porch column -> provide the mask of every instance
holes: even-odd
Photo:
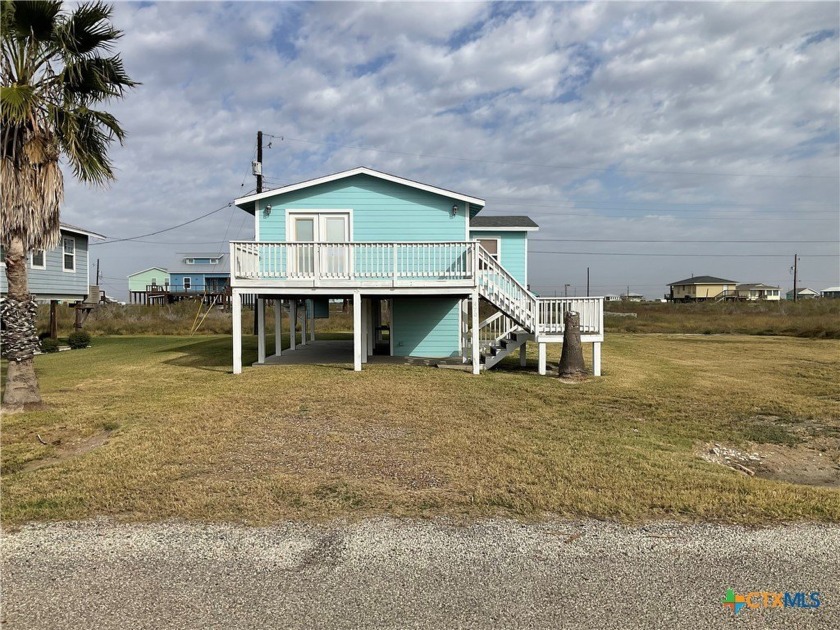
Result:
[[[538,345],[539,354],[538,365],[538,372],[541,376],[546,374],[546,367],[547,345],[545,342],[540,342]]]
[[[282,356],[282,301],[279,296],[274,298],[275,334],[275,356]]]
[[[592,350],[593,350],[593,376],[601,376],[601,342],[594,342]]]
[[[472,328],[472,373],[476,375],[480,374],[479,322],[479,296],[478,291],[473,291],[472,296],[471,310]]]
[[[297,299],[290,299],[290,312],[289,316],[290,322],[290,350],[294,351],[296,348],[296,341],[297,335],[296,331],[297,315]]]
[[[241,296],[238,290],[234,289],[231,296],[232,316],[233,352],[233,374],[241,374],[242,370],[242,329],[241,306]]]
[[[302,304],[303,304],[302,330],[301,335],[301,346],[305,346],[307,343],[307,336],[308,300],[303,300]]]
[[[525,367],[527,363],[526,355],[527,349],[527,343],[523,343],[520,347],[519,352],[519,361],[521,367]]]
[[[459,333],[462,362],[465,363],[470,359],[467,355],[468,338],[469,330],[469,300],[465,299],[461,299],[459,305],[461,317],[460,318],[460,329]]]
[[[354,292],[353,297],[354,345],[354,371],[361,371],[362,367],[362,300],[359,292]]]
[[[368,359],[369,326],[369,310],[370,300],[362,298],[361,301],[361,342],[362,364],[367,363]]]

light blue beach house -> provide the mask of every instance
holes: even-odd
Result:
[[[331,299],[352,299],[354,308],[354,368],[359,371],[376,349],[392,356],[450,359],[460,357],[477,374],[517,350],[524,365],[526,342],[539,344],[539,372],[545,374],[546,343],[562,341],[564,313],[569,310],[580,312],[582,341],[593,343],[593,373],[600,375],[600,345],[603,341],[603,298],[540,298],[528,290],[528,235],[539,227],[525,216],[477,216],[485,207],[483,199],[362,167],[239,198],[236,205],[254,216],[255,241],[230,243],[233,326],[233,371],[242,372],[241,306],[243,294],[256,295],[258,331],[258,363],[266,363],[265,302],[271,299],[278,315],[286,301],[293,323],[302,318],[301,344],[312,339],[312,318]],[[280,356],[280,318],[275,316],[275,354]],[[293,325],[292,350],[297,346],[297,334]]]

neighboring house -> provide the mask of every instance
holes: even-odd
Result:
[[[632,293],[621,294],[620,298],[621,301],[638,302],[643,301],[644,297],[642,294]]]
[[[821,297],[826,298],[836,298],[834,299],[840,298],[840,287],[829,287],[821,291]]]
[[[686,302],[729,299],[735,299],[737,282],[717,277],[703,275],[705,276],[696,276],[668,284],[671,293],[665,295],[665,299],[669,301],[681,301]]]
[[[752,284],[737,284],[736,289],[737,299],[749,301],[780,301],[780,287],[768,285],[761,283],[754,283]]]
[[[797,290],[797,299],[811,299],[820,297],[820,293],[812,289],[805,287],[807,288],[801,288]],[[786,300],[794,300],[794,290],[791,290],[786,293]]]
[[[28,280],[29,290],[35,297],[38,302],[44,303],[54,301],[76,302],[85,300],[91,292],[89,277],[89,245],[91,239],[105,239],[102,235],[67,224],[62,223],[60,227],[60,237],[58,245],[46,251],[42,250],[29,253]],[[5,254],[1,253],[0,258],[0,293],[5,295],[7,291],[7,283],[5,269]],[[98,302],[98,290],[94,289],[96,296]]]
[[[151,267],[128,275],[129,298],[132,303],[145,303],[147,293],[157,287],[167,287],[170,283],[170,278],[168,270],[162,267]]]
[[[603,340],[603,298],[539,298],[528,290],[527,235],[539,228],[530,218],[521,216],[476,217],[485,207],[483,199],[362,167],[236,199],[236,205],[254,216],[255,242],[231,242],[234,373],[242,369],[241,309],[243,296],[256,295],[258,318],[258,363],[266,363],[264,302],[270,298],[278,312],[286,301],[294,323],[303,312],[301,341],[305,344],[313,304],[338,299],[352,299],[354,307],[354,367],[357,371],[376,352],[396,356],[463,359],[476,373],[518,350],[523,363],[526,341],[538,342],[540,372],[545,373],[546,343],[562,341],[564,312],[571,309],[580,313],[583,342],[592,342],[594,374],[600,374],[600,345]],[[281,354],[279,329],[275,329],[275,354]],[[291,349],[298,343],[294,333]]]
[[[228,254],[199,252],[200,253],[180,253],[176,262],[168,267],[170,279],[169,291],[173,293],[198,294],[224,294],[230,285],[230,270]]]
[[[620,301],[620,298],[621,299],[619,295],[612,294],[608,294],[604,296],[604,301],[607,302]]]

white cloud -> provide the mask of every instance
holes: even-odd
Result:
[[[528,212],[543,225],[536,238],[670,238],[674,244],[544,243],[533,248],[568,251],[793,253],[790,245],[686,245],[686,238],[796,240],[838,238],[838,220],[838,87],[840,11],[835,3],[591,3],[489,4],[473,3],[290,3],[118,3],[115,21],[127,33],[119,45],[130,74],[144,84],[112,108],[130,134],[125,147],[112,150],[120,178],[106,192],[68,182],[64,219],[113,236],[129,236],[167,227],[222,205],[253,185],[249,172],[257,129],[286,137],[265,151],[264,170],[272,182],[285,183],[363,164],[487,198],[487,212]],[[649,287],[640,292],[659,296],[667,282],[692,272],[787,284],[787,259],[737,258],[618,258],[594,255],[533,258],[530,267],[535,285],[580,284],[589,265],[604,292],[618,292],[628,284]],[[109,278],[163,262],[188,245],[126,245],[97,248]],[[251,236],[249,216],[235,209],[158,238],[168,242],[204,242]],[[840,285],[837,258],[804,259],[806,284]],[[801,245],[799,253],[837,253],[837,245]],[[110,290],[123,293],[126,284],[112,281]]]

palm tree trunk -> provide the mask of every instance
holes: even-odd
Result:
[[[34,367],[34,355],[39,346],[36,327],[37,307],[33,296],[29,295],[26,264],[26,252],[21,237],[11,236],[6,254],[6,274],[8,286],[7,295],[2,304],[2,336],[3,356],[8,359],[8,363],[3,404],[10,408],[18,408],[25,404],[40,403],[41,399],[38,383]]]

